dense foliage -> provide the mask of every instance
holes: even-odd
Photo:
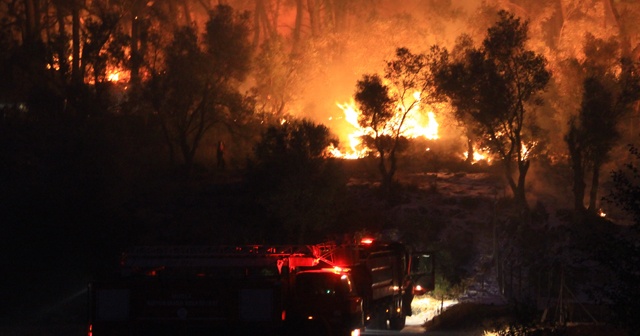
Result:
[[[322,125],[317,125],[307,119],[269,127],[255,149],[255,161],[250,163],[248,180],[259,204],[264,207],[269,216],[283,225],[275,230],[283,230],[279,236],[272,237],[271,241],[278,242],[314,243],[322,233],[330,231],[338,223],[345,198],[345,176],[338,160],[327,158],[327,148],[338,140],[332,138],[327,127]]]

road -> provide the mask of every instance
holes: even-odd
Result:
[[[362,335],[381,336],[422,336],[426,335],[427,336],[474,336],[483,335],[477,331],[462,332],[460,331],[431,331],[427,332],[422,326],[418,325],[408,325],[401,331],[377,330],[369,330],[365,331]]]
[[[408,325],[401,331],[377,330],[366,330],[362,335],[376,335],[380,336],[395,335],[401,335],[405,336],[416,335],[427,335],[423,327],[419,325]],[[431,333],[428,334],[431,335]]]
[[[456,332],[438,331],[432,331],[426,332],[422,326],[424,322],[431,319],[436,313],[437,309],[441,306],[448,307],[457,303],[456,301],[448,300],[441,302],[428,297],[429,296],[421,296],[414,299],[412,303],[412,310],[414,314],[407,318],[405,328],[401,331],[379,330],[366,330],[363,335],[389,336],[394,335],[408,336],[415,335],[444,336],[460,335],[461,336],[470,336],[477,335],[477,333],[472,333],[468,334]]]
[[[365,331],[362,335],[381,336],[423,336],[425,335],[430,336],[475,336],[482,335],[482,333],[470,331],[469,332],[453,331],[432,331],[426,332],[422,326],[418,325],[408,325],[401,331],[377,330],[369,330]]]

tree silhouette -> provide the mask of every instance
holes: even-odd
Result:
[[[355,100],[361,112],[357,119],[360,126],[369,128],[373,131],[373,135],[367,137],[364,142],[373,146],[377,152],[379,161],[378,166],[382,179],[382,190],[389,190],[395,170],[395,156],[391,156],[392,150],[395,154],[394,143],[391,137],[385,133],[388,123],[394,114],[394,105],[387,86],[382,83],[382,79],[377,75],[365,75],[362,79],[358,81],[355,96]]]
[[[241,116],[252,111],[252,100],[240,93],[238,87],[249,70],[252,48],[249,40],[248,17],[246,13],[241,14],[234,12],[231,7],[220,5],[210,12],[211,17],[207,24],[203,48],[195,30],[190,27],[184,27],[175,32],[173,40],[165,49],[165,68],[155,73],[147,88],[147,97],[159,117],[171,158],[176,149],[180,152],[185,166],[185,171],[189,173],[193,165],[196,152],[205,134],[216,125],[233,126]]]
[[[429,59],[434,53],[428,55],[411,53],[407,48],[398,48],[394,59],[386,63],[384,79],[390,84],[385,84],[382,78],[376,74],[365,74],[357,83],[354,98],[360,110],[358,121],[359,125],[364,128],[369,128],[373,133],[369,136],[365,136],[365,142],[375,149],[378,159],[378,166],[382,179],[382,190],[390,191],[397,168],[397,153],[406,148],[407,139],[404,135],[406,118],[412,113],[418,113],[421,106],[427,103],[432,102],[435,96],[431,94],[433,82]]]
[[[640,280],[640,248],[638,243],[640,238],[640,152],[635,145],[629,145],[629,159],[623,166],[611,173],[613,181],[613,187],[606,200],[616,205],[626,212],[632,218],[632,224],[630,229],[621,225],[623,232],[618,232],[614,235],[608,235],[602,238],[608,244],[603,244],[607,249],[600,248],[596,249],[599,258],[610,268],[613,280],[606,290],[613,303],[614,319],[632,333],[640,328],[640,323],[636,317],[638,309],[640,309],[640,288],[637,284]]]
[[[432,64],[435,75],[435,80],[437,83],[437,92],[446,95],[446,86],[453,84],[457,86],[465,85],[465,80],[460,76],[464,76],[465,69],[460,67],[473,49],[473,41],[470,35],[464,34],[456,38],[456,43],[450,55],[444,50],[439,50],[440,57],[434,59],[440,62]],[[476,133],[476,129],[473,126],[473,120],[469,112],[462,104],[466,99],[459,99],[456,105],[453,105],[453,115],[458,125],[464,129],[464,134],[467,139],[467,152],[466,163],[470,165],[474,160],[474,148],[480,135]],[[455,74],[448,74],[448,68],[449,57],[458,64],[458,68]],[[467,93],[472,94],[472,90],[467,90]],[[467,97],[471,102],[473,97]],[[451,83],[452,78],[455,82]]]
[[[614,184],[613,189],[607,199],[619,206],[625,211],[631,215],[636,228],[640,228],[640,152],[637,147],[629,144],[629,151],[631,160],[625,164],[622,168],[612,172],[612,176]]]
[[[295,120],[268,127],[261,140],[255,147],[254,158],[250,165],[248,178],[260,203],[281,227],[279,237],[273,237],[273,241],[307,243],[312,242],[316,235],[329,227],[337,217],[341,207],[346,181],[341,168],[336,160],[328,157],[326,149],[332,144],[337,146],[337,140],[332,137],[327,127],[307,120]]]
[[[592,214],[596,214],[598,207],[598,191],[600,183],[600,172],[603,165],[610,160],[610,153],[620,136],[618,129],[621,119],[632,111],[633,105],[640,97],[640,77],[637,65],[624,58],[618,59],[619,49],[617,42],[613,40],[605,41],[588,35],[584,47],[586,57],[582,64],[584,74],[582,103],[578,115],[572,117],[569,122],[569,129],[565,138],[568,146],[573,174],[574,207],[578,215],[586,210]],[[591,172],[590,187],[588,206],[585,210],[584,200],[587,183],[584,181],[589,171]]]
[[[539,130],[532,115],[532,105],[541,103],[538,94],[543,91],[552,74],[546,69],[546,59],[541,55],[527,49],[525,44],[528,40],[527,31],[528,24],[506,11],[500,11],[498,21],[489,29],[481,47],[470,49],[463,62],[452,61],[447,67],[442,67],[437,76],[439,89],[450,98],[452,104],[459,112],[469,114],[475,133],[480,134],[491,151],[500,158],[505,170],[505,176],[517,203],[523,209],[528,209],[525,192],[525,183],[533,150],[537,143]],[[516,169],[517,175],[513,176]]]

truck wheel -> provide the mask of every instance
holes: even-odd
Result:
[[[372,317],[370,321],[369,320],[366,326],[368,329],[372,329],[383,330],[387,329],[386,320],[379,316],[375,316],[377,317]]]
[[[390,329],[395,330],[401,330],[405,327],[406,321],[406,316],[402,315],[400,316],[392,317],[390,320]]]
[[[335,336],[351,336],[352,334],[352,330],[349,328],[345,328],[347,329],[342,329],[330,335]],[[363,332],[363,328],[361,328],[360,330],[361,334]]]
[[[304,329],[302,330],[302,334],[312,336],[324,336],[331,335],[333,334],[332,329],[330,326],[323,322],[319,321],[314,321],[314,322],[306,324]]]

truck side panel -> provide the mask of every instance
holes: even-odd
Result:
[[[142,278],[112,283],[94,284],[92,289],[91,320],[93,336],[114,335],[135,335],[155,333],[176,335],[186,333],[213,332],[217,334],[223,330],[236,334],[251,334],[258,330],[277,330],[281,321],[282,297],[280,284],[275,282],[201,279],[164,279]]]

